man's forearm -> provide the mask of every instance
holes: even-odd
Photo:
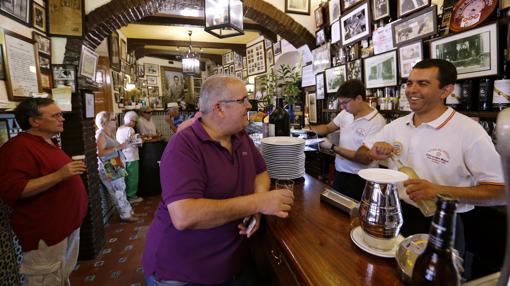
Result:
[[[371,163],[373,161],[369,154],[369,150],[370,151],[366,146],[362,145],[355,153],[353,159],[353,161],[355,161],[365,165],[367,165]]]
[[[257,175],[255,179],[254,189],[254,193],[265,192],[269,191],[271,183],[270,178],[268,171],[266,171]]]
[[[354,162],[359,163],[366,165],[369,164],[364,160],[360,160],[360,157],[356,157],[356,151],[347,149],[339,146],[335,146],[334,150],[336,154],[337,154],[349,160]]]
[[[323,125],[310,125],[310,130],[316,133],[321,136],[327,135],[329,132],[329,130],[326,124],[321,124]]]
[[[458,198],[459,202],[469,204],[481,206],[497,206],[506,204],[506,198],[504,186],[495,184],[496,185],[482,183],[480,185],[472,187],[463,187],[441,186],[441,191],[448,193]]]

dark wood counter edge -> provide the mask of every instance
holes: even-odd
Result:
[[[326,285],[324,284],[317,284],[309,275],[310,270],[305,268],[300,262],[294,253],[292,247],[287,244],[283,238],[278,236],[278,232],[277,227],[282,225],[277,221],[282,219],[274,217],[266,217],[267,229],[278,245],[298,278],[303,285]],[[397,267],[396,260],[389,258],[380,258],[366,253],[356,247],[349,237],[347,238],[352,246],[352,251],[361,254],[359,258],[371,264],[374,262],[375,266],[385,265],[383,270],[390,268],[394,271],[388,271],[383,275],[386,277],[377,277],[380,283],[381,278],[385,278],[385,282],[384,285],[404,285],[403,281],[400,279]],[[314,192],[314,196],[320,197],[321,190],[324,184],[318,180],[307,174],[303,178],[299,179],[297,186],[303,186],[302,189],[296,190],[301,192],[306,189],[307,192]],[[349,220],[348,215],[324,203],[328,213],[337,213],[345,217],[339,220]],[[305,187],[305,181],[310,181],[312,187]],[[350,281],[354,285],[366,285],[366,283],[361,284]],[[299,197],[293,208],[296,208],[296,203],[300,203]],[[375,284],[369,283],[369,285],[381,285],[379,284]],[[297,215],[295,211],[293,215]],[[354,276],[352,280],[356,280]],[[325,283],[329,281],[321,281]],[[342,272],[342,269],[337,270]]]

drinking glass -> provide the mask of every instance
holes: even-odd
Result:
[[[275,189],[286,189],[292,191],[293,191],[294,187],[294,182],[293,180],[281,179],[277,179],[275,182]]]

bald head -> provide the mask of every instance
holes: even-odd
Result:
[[[213,106],[217,101],[234,97],[231,93],[235,89],[232,87],[239,86],[245,86],[244,82],[237,77],[227,76],[219,75],[221,76],[214,76],[209,78],[203,83],[200,94],[199,103],[200,112],[204,115],[212,111]]]

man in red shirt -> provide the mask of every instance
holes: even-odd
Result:
[[[20,271],[25,277],[25,285],[34,285],[42,281],[43,285],[69,285],[68,278],[77,261],[79,242],[79,228],[87,211],[87,195],[80,176],[86,169],[83,161],[73,161],[62,151],[53,137],[63,131],[63,115],[59,107],[52,99],[42,98],[29,98],[20,103],[15,111],[16,120],[24,131],[3,145],[0,149],[0,198],[13,209],[11,223],[23,249],[23,261]]]

